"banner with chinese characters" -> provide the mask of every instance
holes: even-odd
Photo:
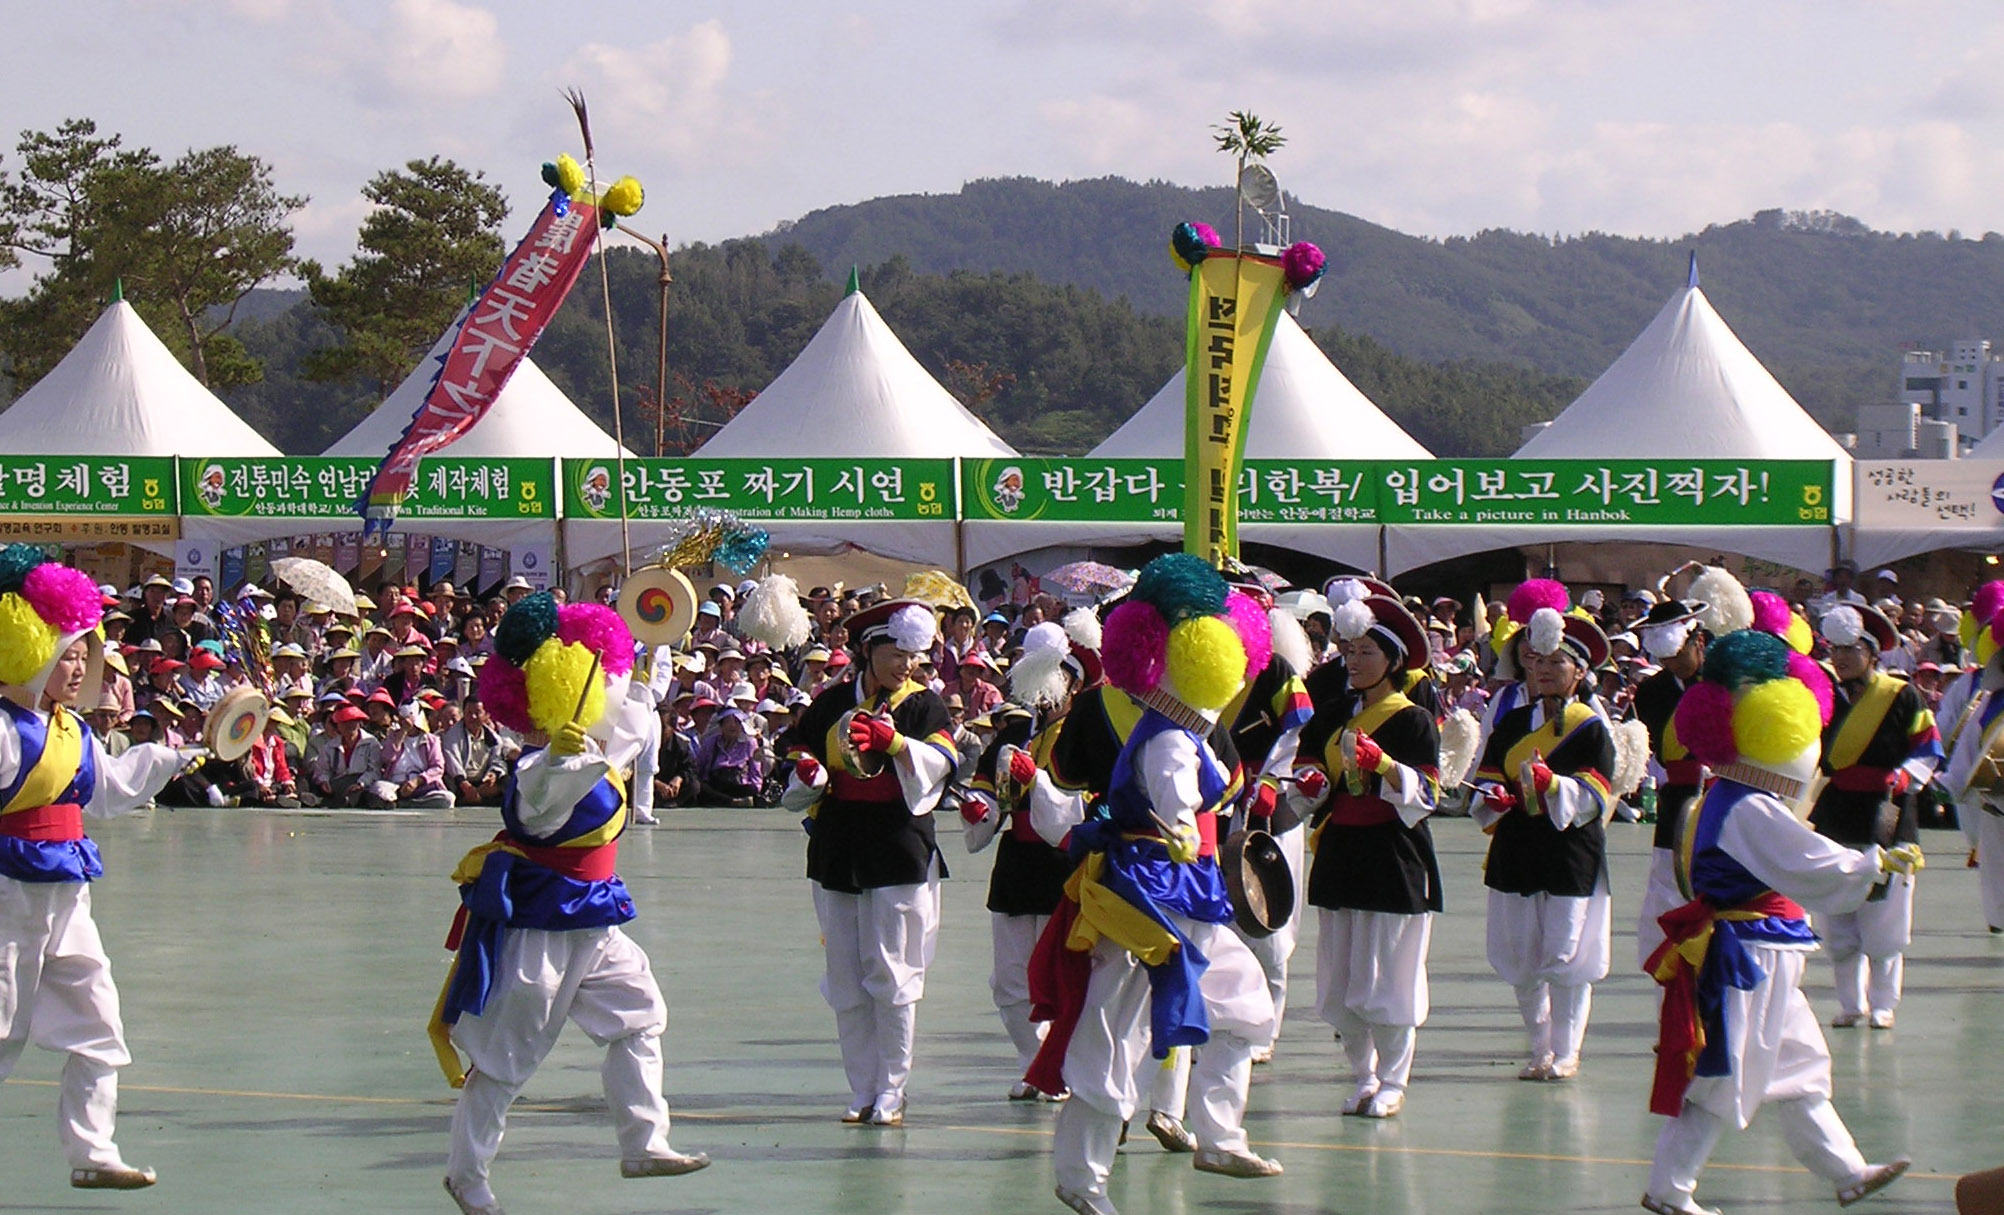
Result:
[[[173,457],[40,456],[0,455],[0,515],[65,516],[93,516],[170,519],[178,513]]]
[[[627,518],[637,521],[681,518],[702,507],[731,513],[748,522],[795,521],[952,521],[956,515],[952,459],[688,459],[629,459],[624,463]],[[562,460],[566,518],[619,520],[622,506],[615,488],[621,464],[614,459]]]
[[[2004,530],[2004,460],[1930,460],[1857,461],[1854,465],[1854,522],[1859,529],[1946,531],[1989,533]]]
[[[1245,434],[1264,360],[1285,292],[1286,277],[1278,257],[1214,250],[1192,270],[1186,333],[1186,428],[1184,452],[1192,467],[1184,489],[1184,549],[1217,566],[1237,557],[1237,502],[1234,490],[1242,461]]]
[[[560,200],[555,196],[543,206],[529,232],[468,311],[440,365],[429,391],[400,440],[372,471],[360,498],[371,528],[385,531],[416,491],[419,460],[456,440],[481,418],[562,303],[593,250],[599,222],[597,206],[582,198]]]
[[[181,500],[186,514],[196,515],[327,520],[352,519],[352,506],[376,469],[375,460],[352,457],[183,458],[180,462]],[[419,467],[404,499],[403,514],[412,519],[554,519],[555,490],[551,460],[515,458],[462,458],[428,457]]]
[[[1378,462],[1377,521],[1390,524],[1439,523],[1445,524],[1683,526],[1830,526],[1833,466],[1829,461],[1645,460],[1439,460],[1422,463]]]

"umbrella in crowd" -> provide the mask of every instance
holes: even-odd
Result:
[[[274,560],[271,564],[272,574],[312,602],[326,606],[339,615],[354,616],[359,614],[354,592],[345,578],[323,562],[308,558],[288,557]]]
[[[907,575],[902,597],[921,600],[942,607],[975,607],[973,601],[964,586],[943,570],[928,570]]]
[[[1091,561],[1078,561],[1059,566],[1041,576],[1041,581],[1054,584],[1074,594],[1095,595],[1125,590],[1135,582],[1135,575],[1103,563]]]

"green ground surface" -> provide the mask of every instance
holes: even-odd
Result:
[[[181,810],[98,825],[109,873],[94,890],[137,1061],[125,1073],[119,1137],[129,1159],[159,1168],[158,1188],[129,1196],[71,1191],[53,1137],[57,1058],[33,1049],[0,1093],[0,1211],[275,1212],[450,1212],[439,1184],[451,1103],[421,1030],[448,962],[440,946],[455,899],[446,877],[462,853],[496,829],[493,811],[426,816]],[[629,930],[650,952],[672,1008],[668,1080],[678,1148],[712,1153],[713,1168],[682,1179],[620,1180],[591,1043],[572,1029],[527,1089],[494,1172],[496,1189],[513,1214],[753,1211],[942,1215],[1054,1210],[1047,1154],[1052,1110],[1004,1102],[1013,1064],[988,998],[987,856],[965,857],[954,833],[941,944],[922,1007],[908,1127],[891,1133],[837,1125],[845,1095],[830,1014],[816,992],[820,955],[795,820],[778,812],[686,811],[627,835],[620,868],[642,911]],[[1658,1121],[1646,1114],[1654,1009],[1651,987],[1632,973],[1632,924],[1647,862],[1647,827],[1613,827],[1617,972],[1597,993],[1582,1077],[1566,1086],[1518,1083],[1522,1035],[1510,992],[1485,965],[1479,870],[1483,839],[1465,819],[1437,825],[1449,904],[1433,935],[1431,1022],[1421,1031],[1413,1091],[1402,1118],[1378,1124],[1337,1115],[1349,1087],[1340,1049],[1305,1010],[1313,982],[1313,924],[1297,953],[1296,1005],[1273,1066],[1256,1069],[1248,1123],[1254,1143],[1285,1162],[1283,1178],[1242,1182],[1198,1174],[1145,1139],[1125,1152],[1111,1191],[1127,1215],[1606,1211],[1636,1210]],[[1905,1004],[1894,1032],[1831,1031],[1839,1107],[1872,1159],[1911,1153],[1916,1173],[1860,1211],[1951,1211],[1954,1176],[2003,1163],[2004,939],[1985,933],[1958,835],[1930,832]],[[1834,1211],[1828,1188],[1793,1164],[1775,1127],[1762,1122],[1724,1142],[1700,1196],[1732,1213]],[[1811,999],[1826,1020],[1832,1010],[1827,960],[1812,963]]]

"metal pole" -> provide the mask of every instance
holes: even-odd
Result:
[[[617,230],[641,242],[655,252],[660,264],[658,279],[659,289],[659,323],[657,379],[656,440],[656,457],[665,455],[665,418],[666,398],[669,289],[673,281],[670,266],[670,255],[667,247],[668,235],[664,233],[659,243],[619,222],[613,224]]]

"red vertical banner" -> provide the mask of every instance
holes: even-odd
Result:
[[[530,231],[469,310],[411,422],[370,481],[360,505],[370,534],[385,534],[411,488],[419,460],[458,439],[484,415],[562,303],[594,249],[600,209],[591,201],[558,196],[543,207]]]

